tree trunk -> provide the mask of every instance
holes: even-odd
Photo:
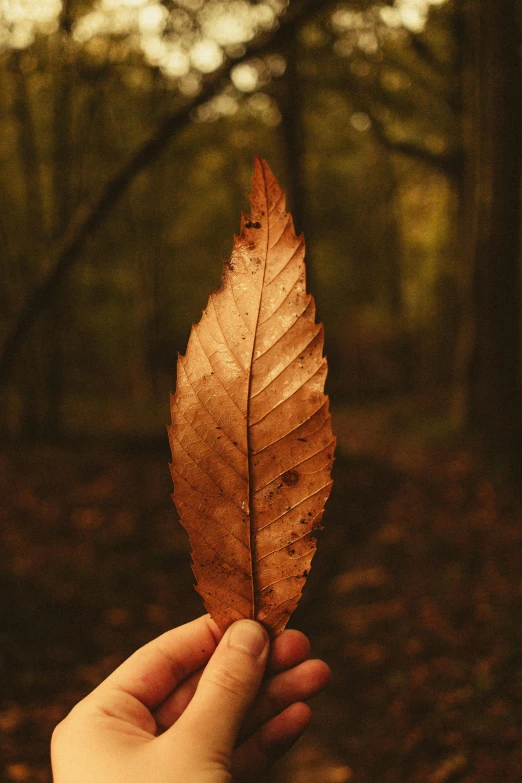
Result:
[[[41,273],[40,262],[47,241],[41,182],[37,130],[35,126],[34,108],[29,85],[30,77],[25,68],[25,52],[16,51],[10,56],[15,98],[14,104],[16,117],[18,121],[17,138],[18,153],[25,192],[25,232],[30,241],[31,254],[20,256],[17,260],[18,267],[23,271],[18,271],[18,296],[24,296],[28,277],[38,279]],[[40,434],[45,416],[44,406],[41,400],[41,388],[45,381],[45,354],[48,344],[45,330],[38,324],[38,339],[32,344],[26,346],[23,361],[25,367],[23,384],[18,384],[19,391],[24,413],[22,418],[25,423],[26,432],[34,436]]]
[[[37,281],[33,290],[21,307],[18,316],[0,349],[0,386],[9,381],[17,357],[28,332],[41,312],[47,308],[54,295],[59,289],[69,270],[79,258],[86,242],[104,222],[127,188],[144,169],[160,156],[173,137],[190,123],[193,110],[207,101],[221,90],[224,80],[233,65],[243,61],[254,54],[273,51],[284,41],[288,28],[301,22],[327,5],[320,0],[296,0],[284,15],[277,30],[268,36],[260,36],[236,60],[226,63],[208,77],[200,93],[190,101],[165,116],[151,136],[136,149],[113,175],[106,179],[99,192],[78,206],[72,215],[64,232],[49,251],[44,261],[49,271],[43,278]]]
[[[308,213],[306,173],[306,149],[307,143],[306,134],[305,111],[306,100],[303,91],[303,78],[299,67],[302,51],[298,36],[302,25],[296,25],[287,29],[286,38],[283,42],[282,51],[286,60],[286,66],[284,78],[279,85],[279,106],[281,113],[281,137],[288,175],[288,207],[291,211],[296,233],[303,233],[310,224]],[[308,245],[306,250],[307,276],[307,290],[318,292],[318,282],[315,267],[313,249]]]
[[[54,222],[53,231],[55,241],[64,233],[75,206],[72,202],[72,171],[74,163],[72,149],[72,101],[75,82],[75,76],[70,49],[69,38],[72,25],[72,0],[65,0],[62,5],[57,43],[57,51],[53,52],[58,62],[55,75],[55,89],[53,119],[54,146],[53,175]],[[62,417],[65,392],[65,369],[64,338],[66,333],[69,292],[68,280],[66,275],[55,293],[47,324],[51,340],[47,381],[47,433],[55,438],[63,435],[63,424]]]
[[[484,436],[487,454],[495,463],[514,466],[519,455],[521,439],[520,326],[520,217],[521,129],[519,41],[517,11],[517,0],[474,0],[465,6],[466,57],[464,87],[467,202],[464,206],[464,245],[469,268],[473,269],[472,288],[474,315],[467,404],[469,424]]]

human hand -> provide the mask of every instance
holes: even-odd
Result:
[[[138,650],[74,708],[56,728],[52,738],[51,751],[54,783],[220,783],[256,779],[287,751],[308,726],[312,712],[305,702],[328,683],[330,673],[327,664],[318,660],[307,660],[310,645],[303,633],[287,629],[270,644],[265,629],[252,621],[235,622],[223,636],[214,622],[206,615],[166,633]]]

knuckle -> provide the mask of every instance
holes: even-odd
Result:
[[[63,721],[59,722],[53,730],[51,737],[51,745],[54,746],[60,742],[61,737],[63,733]]]
[[[55,747],[63,742],[67,742],[71,732],[74,731],[76,725],[81,718],[83,712],[82,708],[84,699],[82,701],[75,705],[72,709],[55,727],[51,736],[51,746]]]
[[[61,745],[64,740],[65,742],[68,732],[69,725],[68,716],[55,726],[55,727],[52,733],[51,740],[51,748],[55,748]]]
[[[209,675],[209,681],[218,687],[236,696],[242,696],[249,690],[247,682],[244,677],[233,671],[221,667],[218,668]]]

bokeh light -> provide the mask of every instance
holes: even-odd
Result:
[[[256,67],[250,63],[240,63],[232,69],[231,74],[232,82],[237,89],[243,92],[252,92],[257,88],[259,81],[259,73]]]
[[[197,41],[191,48],[190,53],[190,60],[196,69],[203,73],[210,73],[216,70],[222,63],[224,58],[222,50],[214,40],[208,38]]]
[[[62,8],[61,0],[8,0],[4,0],[0,5],[0,49],[24,49],[32,44],[37,34],[50,35],[58,29],[58,18]]]

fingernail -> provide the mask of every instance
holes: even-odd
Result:
[[[242,620],[235,623],[230,629],[228,642],[230,646],[247,652],[256,658],[260,657],[268,643],[268,637],[262,626],[257,622],[250,620]]]

